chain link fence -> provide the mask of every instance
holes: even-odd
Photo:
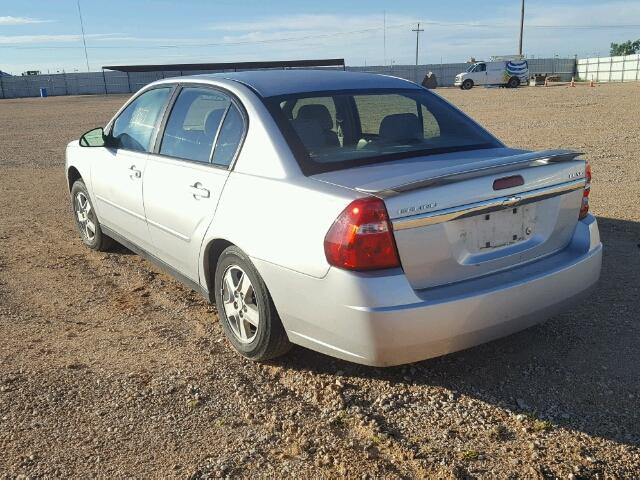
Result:
[[[79,73],[69,73],[26,76],[0,76],[0,98],[40,97],[40,89],[46,89],[49,96],[72,95],[120,94],[133,93],[148,84],[159,79],[187,75],[210,73],[216,73],[221,71],[147,72],[135,72],[129,73],[105,70],[101,72]],[[349,71],[369,72],[394,76],[420,83],[428,72],[432,72],[436,75],[439,86],[452,86],[456,75],[466,70],[470,64],[464,63],[449,63],[446,64],[369,66],[363,67],[345,67]],[[571,58],[528,59],[530,75],[539,74],[552,74],[560,76],[562,80],[569,81],[576,73],[576,58]]]
[[[374,66],[364,67],[347,67],[347,70],[358,71],[390,75],[403,78],[420,83],[428,72],[435,73],[439,86],[453,86],[456,75],[464,71],[469,67],[470,63],[449,63],[443,64],[409,65]],[[569,81],[575,73],[576,63],[576,58],[543,58],[541,59],[528,59],[529,71],[530,76],[538,74],[557,75],[563,80]]]

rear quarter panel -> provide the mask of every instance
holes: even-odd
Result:
[[[324,277],[329,268],[324,252],[324,238],[329,228],[346,205],[356,196],[355,192],[302,177],[280,179],[263,177],[234,171],[227,181],[215,216],[203,245],[217,238],[225,239],[236,245],[251,257],[268,262],[315,277]]]

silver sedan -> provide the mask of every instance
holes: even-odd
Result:
[[[156,81],[136,93],[104,128],[93,129],[66,147],[66,173],[77,225],[84,245],[102,251],[116,241],[148,258],[217,305],[219,318],[230,344],[245,357],[262,361],[285,353],[292,343],[358,363],[385,366],[422,360],[479,344],[539,323],[583,296],[599,277],[602,253],[596,219],[588,213],[591,169],[578,153],[565,150],[531,152],[509,148],[448,102],[414,83],[388,76],[321,70],[270,70],[183,77]]]

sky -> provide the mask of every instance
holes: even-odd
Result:
[[[391,1],[373,0],[339,0],[307,1],[294,0],[230,1],[183,0],[174,2],[159,0],[80,0],[90,69],[95,72],[105,65],[345,58],[347,65],[415,64],[416,23],[421,22],[419,63],[458,62],[517,53],[520,12],[520,0]],[[640,0],[597,1],[593,0],[526,0],[523,51],[528,57],[607,56],[610,43],[640,38]],[[48,72],[87,70],[76,0],[36,1],[0,0],[0,70],[14,74],[29,70]]]

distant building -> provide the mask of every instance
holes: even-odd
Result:
[[[11,76],[11,74],[4,72],[0,70],[0,77],[6,77]]]

